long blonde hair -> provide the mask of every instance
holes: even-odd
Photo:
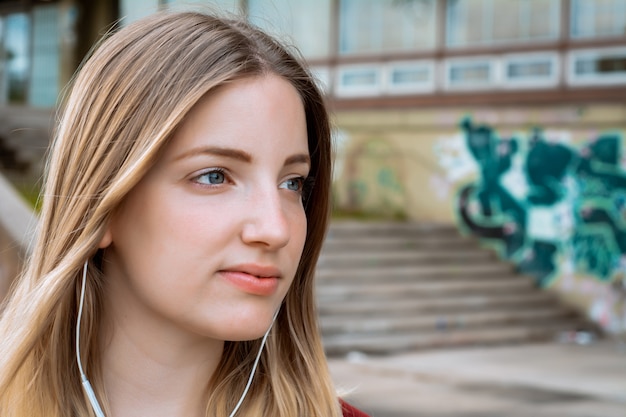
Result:
[[[162,148],[198,100],[222,84],[271,72],[289,81],[298,91],[304,105],[312,164],[311,175],[316,178],[305,207],[308,223],[307,238],[297,273],[268,341],[254,382],[238,416],[337,417],[342,414],[327,368],[316,319],[313,276],[328,222],[331,173],[331,152],[329,120],[322,97],[313,80],[298,59],[275,40],[245,22],[193,12],[180,13],[160,12],[126,27],[105,40],[87,60],[73,82],[52,146],[48,163],[39,228],[30,262],[15,286],[0,321],[0,414],[4,417],[41,417],[84,416],[93,415],[81,387],[73,343],[82,264],[90,260],[83,321],[81,352],[96,392],[107,411],[98,343],[104,277],[100,271],[102,252],[97,249],[106,227],[120,204],[153,164]],[[258,341],[226,342],[220,365],[208,384],[207,415],[221,417],[230,413],[245,385],[259,345]]]

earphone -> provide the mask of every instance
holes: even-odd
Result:
[[[105,417],[100,405],[88,379],[83,370],[80,352],[80,333],[81,321],[84,303],[86,280],[88,261],[85,262],[83,270],[82,282],[79,305],[76,328],[76,356],[83,388],[88,398],[96,417]]]
[[[85,261],[83,269],[82,282],[76,328],[76,358],[79,369],[83,389],[88,399],[93,410],[97,417],[106,417],[99,403],[91,385],[83,369],[80,352],[80,333],[82,314],[84,303],[86,280],[88,261]],[[234,417],[242,404],[248,392],[251,385],[267,339],[280,310],[280,307],[275,313],[273,317],[272,322],[264,335],[258,352],[247,382],[247,384],[238,402],[231,413],[229,417]]]

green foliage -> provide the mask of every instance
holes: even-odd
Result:
[[[13,183],[16,189],[29,205],[38,213],[41,207],[41,202],[39,198],[40,190],[39,184],[28,181],[23,180],[21,181],[17,181]]]

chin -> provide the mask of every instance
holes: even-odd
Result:
[[[232,326],[225,331],[223,335],[223,340],[233,342],[250,341],[262,338],[273,324],[271,316],[268,320],[260,319],[241,322],[244,324],[240,326]]]
[[[251,303],[241,303],[236,306],[220,311],[221,320],[216,320],[215,314],[198,318],[201,321],[196,321],[196,333],[201,334],[212,339],[233,342],[250,341],[262,338],[265,334],[273,325],[274,316],[281,304],[275,305],[271,303],[265,303],[262,305]]]
[[[264,336],[267,329],[262,329],[256,332],[252,329],[247,329],[247,330],[240,332],[235,333],[231,332],[225,339],[225,341],[232,342],[240,342],[258,340]]]

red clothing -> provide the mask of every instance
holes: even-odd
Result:
[[[357,409],[353,407],[347,403],[343,401],[340,401],[341,403],[343,414],[344,417],[369,417],[368,415]]]

